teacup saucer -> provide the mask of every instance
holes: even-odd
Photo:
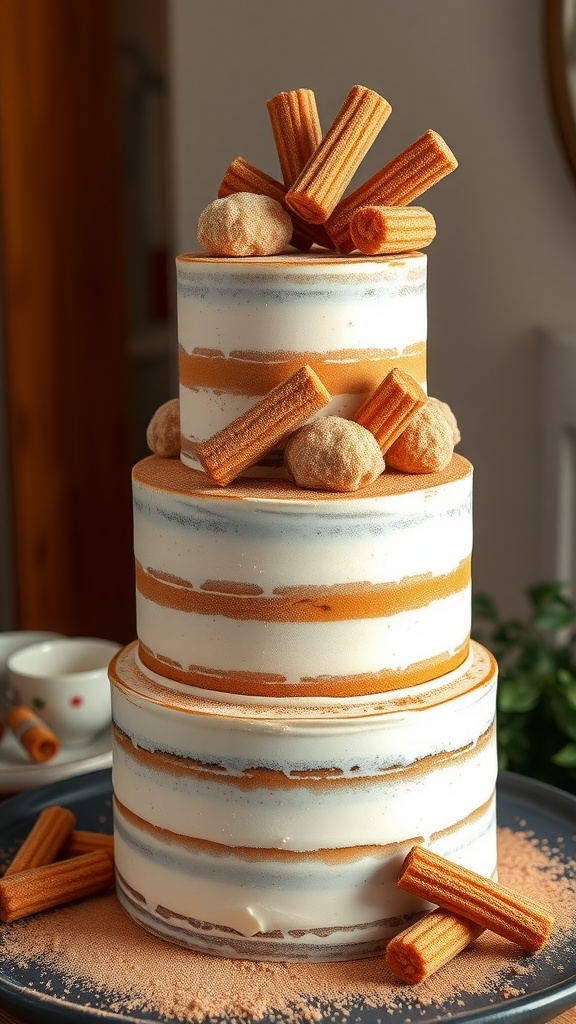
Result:
[[[10,731],[6,730],[0,741],[0,795],[5,796],[75,776],[109,767],[112,763],[111,728],[107,728],[90,743],[76,747],[62,747],[57,755],[50,761],[40,764],[31,762]]]

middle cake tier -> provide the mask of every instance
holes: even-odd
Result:
[[[456,454],[446,470],[423,477],[386,471],[375,483],[354,494],[307,493],[285,480],[245,479],[222,489],[179,461],[151,456],[133,470],[137,607],[138,657],[144,666],[176,686],[185,684],[249,700],[255,696],[306,699],[362,696],[415,685],[439,677],[463,664],[468,654],[471,619],[472,466]]]

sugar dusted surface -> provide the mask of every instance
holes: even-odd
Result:
[[[376,498],[428,490],[469,476],[472,472],[472,465],[462,456],[455,454],[445,470],[428,474],[409,474],[387,470],[371,484],[356,492],[346,493],[307,491],[286,480],[275,480],[255,478],[239,479],[223,488],[216,485],[203,473],[185,466],[177,459],[166,460],[155,456],[149,456],[137,464],[133,471],[134,479],[147,485],[158,489],[224,499],[241,500],[267,500],[313,502],[353,500]]]
[[[507,941],[485,933],[477,942],[428,981],[412,988],[394,982],[381,958],[334,964],[255,963],[208,957],[163,943],[137,927],[122,913],[113,895],[98,897],[22,921],[3,930],[3,952],[6,960],[23,970],[40,967],[39,998],[55,1005],[55,974],[63,983],[63,997],[78,1006],[88,1001],[97,1021],[98,1009],[123,1016],[143,1012],[154,1015],[152,1019],[198,1022],[257,1020],[262,1017],[291,1024],[328,1019],[335,1023],[356,1020],[360,1007],[381,1008],[383,1022],[395,1013],[413,1022],[439,1012],[444,1018],[460,1013],[467,997],[481,996],[483,1001],[497,1007],[534,989],[534,980],[544,964],[555,972],[560,983],[565,969],[561,944],[573,932],[576,919],[575,863],[565,866],[558,854],[561,838],[538,844],[530,831],[516,832],[506,828],[499,831],[499,873],[501,881],[548,905],[557,917],[551,945],[532,957],[517,952]],[[328,1017],[323,1016],[322,1008],[328,1007]]]
[[[188,263],[225,264],[241,269],[242,265],[257,265],[265,271],[268,266],[276,267],[285,265],[316,266],[323,264],[344,264],[356,270],[363,265],[372,266],[376,263],[384,263],[393,266],[402,265],[409,261],[426,259],[421,252],[415,251],[400,255],[379,255],[366,258],[357,255],[353,257],[316,247],[308,252],[304,253],[288,250],[280,254],[263,257],[259,256],[252,256],[244,257],[240,264],[237,258],[231,256],[215,257],[202,252],[194,252],[183,254],[177,257],[177,262],[184,265]]]

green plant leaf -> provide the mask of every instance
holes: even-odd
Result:
[[[576,709],[576,677],[570,672],[563,668],[558,668],[556,675],[556,685],[558,690],[569,706],[571,708]]]
[[[576,741],[576,708],[572,706],[566,699],[563,693],[557,691],[551,695],[551,706],[559,731]]]
[[[498,706],[501,711],[521,713],[530,711],[537,705],[541,695],[541,689],[537,682],[528,677],[503,679],[500,684],[498,698]]]
[[[529,601],[532,607],[532,620],[535,628],[544,631],[555,631],[573,623],[576,617],[576,609],[573,602],[566,594],[566,585],[561,582],[551,582],[549,583],[541,583],[529,589],[528,594]]]
[[[574,610],[570,603],[559,599],[535,611],[533,618],[533,622],[536,629],[546,632],[561,629],[572,624],[574,620]]]
[[[554,763],[562,767],[571,768],[576,767],[576,742],[573,742],[566,745],[554,754],[552,758]]]
[[[532,607],[537,608],[564,595],[566,591],[567,583],[560,581],[551,581],[549,582],[542,582],[531,587],[526,591]]]

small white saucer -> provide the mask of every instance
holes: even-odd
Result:
[[[62,747],[57,755],[49,761],[41,764],[32,762],[9,730],[5,731],[0,741],[0,795],[5,796],[72,777],[110,767],[112,760],[111,729],[107,728],[91,743],[78,747]]]

